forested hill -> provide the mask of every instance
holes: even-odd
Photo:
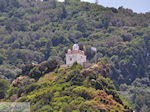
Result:
[[[98,58],[105,56],[109,57],[113,62],[116,73],[113,74],[117,75],[122,74],[122,78],[125,78],[133,80],[136,77],[141,77],[145,76],[149,74],[148,67],[149,63],[148,59],[149,55],[149,37],[150,13],[144,14],[137,14],[128,9],[125,9],[121,7],[119,9],[111,8],[105,8],[99,5],[75,1],[70,2],[66,0],[64,3],[57,2],[53,0],[42,2],[37,2],[25,0],[8,0],[0,2],[0,9],[1,13],[0,22],[1,26],[0,27],[0,60],[1,66],[0,68],[5,77],[9,78],[13,78],[16,73],[19,69],[21,65],[26,64],[33,62],[38,63],[49,58],[53,56],[59,56],[63,61],[67,47],[72,45],[73,40],[78,39],[82,48],[84,44],[84,49],[90,61],[95,60],[94,58],[100,59]],[[94,46],[98,48],[98,53],[95,53],[89,50],[90,46]],[[4,72],[7,71],[7,74]]]
[[[135,108],[138,110],[144,109],[140,111],[146,112],[147,108],[150,107],[148,101],[149,96],[150,74],[150,13],[142,14],[138,14],[129,9],[125,9],[121,7],[117,9],[113,8],[106,8],[100,5],[83,2],[76,0],[72,1],[67,0],[63,3],[53,0],[49,0],[42,2],[37,2],[33,0],[0,0],[0,77],[7,79],[14,79],[16,75],[21,72],[21,67],[26,64],[35,63],[39,63],[45,60],[49,60],[52,58],[56,58],[63,62],[65,58],[65,53],[69,47],[71,47],[73,43],[73,40],[78,40],[81,48],[84,49],[89,61],[94,62],[99,60],[103,57],[107,57],[111,64],[111,77],[120,90],[124,91],[123,93],[127,96],[131,97],[132,103],[136,104]],[[97,47],[97,53],[90,50],[91,46]],[[143,98],[141,95],[146,96]]]

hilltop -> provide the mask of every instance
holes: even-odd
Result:
[[[5,98],[5,101],[26,102],[30,102],[31,104],[31,111],[34,112],[69,112],[86,112],[84,111],[95,112],[99,111],[108,112],[132,112],[132,110],[128,103],[120,96],[115,87],[113,83],[108,76],[109,76],[109,64],[108,64],[106,59],[102,59],[99,63],[94,65],[89,68],[84,69],[81,65],[77,64],[75,64],[71,67],[58,67],[52,70],[52,71],[42,75],[42,76],[35,80],[34,78],[27,74],[25,75],[27,76],[21,76],[21,75],[16,79],[17,81],[14,81],[9,89]],[[32,72],[32,69],[28,70]],[[29,81],[30,79],[30,83],[29,85]],[[54,67],[49,67],[52,68]]]

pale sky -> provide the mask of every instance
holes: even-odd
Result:
[[[128,8],[133,10],[134,12],[141,13],[150,12],[150,0],[99,0],[99,4],[100,4],[106,7],[113,7],[117,8],[121,6],[125,7],[123,8]],[[95,2],[95,0],[94,0],[84,0],[82,1]]]
[[[133,10],[135,12],[139,13],[143,13],[150,12],[150,0],[97,0],[100,2],[98,3],[106,7],[113,7],[117,8],[121,6],[125,7],[123,8],[128,8]],[[83,1],[95,3],[96,0],[80,0]],[[63,0],[57,0],[60,1],[65,1]]]

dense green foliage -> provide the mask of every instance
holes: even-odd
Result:
[[[109,72],[109,65],[103,61],[103,63],[100,63],[91,67],[91,68],[86,69],[82,69],[82,65],[75,64],[71,67],[64,67],[58,68],[51,72],[46,74],[42,77],[35,83],[19,87],[10,87],[10,88],[7,92],[7,97],[5,97],[6,102],[7,101],[26,102],[31,102],[31,111],[34,112],[67,112],[87,112],[85,111],[92,112],[117,112],[115,111],[124,112],[132,112],[132,110],[128,103],[121,97],[120,96],[115,87],[112,81],[107,77]]]
[[[150,104],[150,80],[146,78],[138,79],[138,78],[130,85],[122,84],[120,87],[121,93],[123,96],[127,96],[128,102],[129,100],[131,104],[135,104],[133,105],[137,111],[138,112],[149,112],[150,110],[149,106]]]
[[[0,79],[0,99],[4,98],[6,96],[6,92],[9,87],[9,85],[8,81],[4,80],[5,79]]]
[[[109,8],[105,8],[99,5],[87,3],[75,2],[59,3],[52,0],[43,2],[35,2],[24,0],[18,0],[17,4],[20,6],[16,7],[13,7],[13,3],[9,2],[10,6],[7,6],[8,9],[12,7],[13,10],[2,11],[0,21],[1,26],[0,29],[1,32],[0,37],[1,41],[0,42],[1,47],[0,52],[0,69],[3,69],[4,74],[9,71],[10,73],[3,76],[10,79],[14,77],[19,71],[19,70],[22,65],[32,63],[30,62],[38,63],[48,59],[51,56],[59,56],[64,60],[66,49],[71,46],[74,39],[80,40],[79,43],[84,50],[85,50],[89,60],[92,61],[98,60],[100,57],[105,56],[109,57],[113,63],[113,76],[120,79],[118,83],[126,82],[131,83],[135,78],[140,77],[144,77],[149,75],[149,39],[150,41],[149,34],[150,30],[148,26],[150,23],[149,18],[150,14],[137,14],[132,12],[131,10],[120,7],[119,9]],[[98,53],[95,53],[89,50],[90,46],[94,46],[98,48]]]
[[[109,58],[112,65],[111,68],[111,77],[119,88],[120,85],[125,83],[126,84],[133,87],[132,83],[138,79],[138,81],[143,80],[143,78],[147,80],[150,78],[150,13],[143,14],[139,14],[135,13],[131,10],[121,7],[117,9],[113,8],[106,8],[100,5],[87,3],[76,0],[73,1],[67,0],[63,3],[57,2],[54,0],[49,0],[42,2],[35,2],[35,0],[0,0],[0,58],[0,77],[11,80],[15,78],[17,74],[21,73],[21,68],[26,64],[35,63],[39,63],[52,57],[58,57],[64,62],[65,53],[72,44],[75,39],[79,41],[79,44],[82,49],[84,49],[89,61],[94,62],[99,60],[104,56]],[[150,107],[150,103],[136,104],[134,103],[137,110],[143,106]],[[97,53],[90,50],[91,45],[97,48]],[[143,97],[147,98],[148,91],[143,88],[144,93]],[[36,68],[34,73],[38,71],[38,68]],[[136,94],[136,92],[133,88],[133,93]],[[38,73],[39,77],[43,74]]]
[[[56,59],[51,59],[51,60],[43,62],[39,64],[29,64],[23,67],[22,70],[22,72],[17,76],[21,75],[28,76],[31,78],[38,79],[43,76],[43,75],[52,71],[58,67],[59,67],[59,63],[61,63]]]

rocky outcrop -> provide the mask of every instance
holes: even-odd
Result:
[[[11,87],[19,87],[19,88],[23,87],[27,85],[35,82],[35,79],[31,78],[27,76],[20,76],[12,82]]]

